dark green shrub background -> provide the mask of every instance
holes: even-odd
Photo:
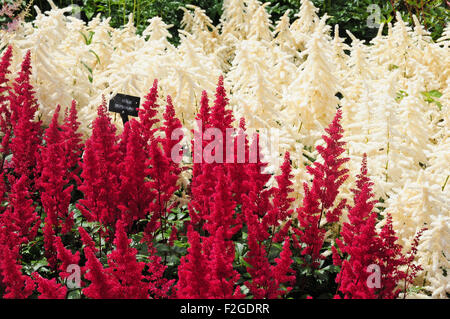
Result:
[[[391,21],[396,11],[400,11],[405,19],[412,21],[412,14],[419,16],[421,21],[432,34],[434,39],[439,38],[445,25],[449,20],[449,8],[445,0],[312,0],[316,7],[320,8],[320,16],[326,12],[331,18],[327,21],[332,25],[337,23],[341,26],[342,37],[346,35],[344,29],[349,30],[360,39],[371,40],[376,34],[377,30],[367,27],[367,19],[370,14],[368,7],[374,3],[381,8],[382,22]],[[111,25],[117,28],[127,22],[129,12],[134,12],[134,19],[138,32],[142,32],[147,25],[147,20],[155,16],[161,16],[166,23],[175,25],[171,30],[174,37],[171,41],[178,43],[177,31],[180,27],[183,11],[178,8],[187,4],[192,4],[203,8],[214,23],[218,25],[222,10],[222,0],[201,0],[197,1],[187,0],[174,1],[156,0],[54,0],[55,4],[61,7],[76,4],[82,8],[82,18],[87,21],[100,12],[106,16],[111,16]],[[287,9],[291,9],[291,22],[300,6],[300,0],[266,0],[271,3],[269,10],[275,22]],[[50,8],[46,0],[34,0],[34,4],[44,11]],[[27,19],[33,19],[34,9],[32,15]],[[4,22],[1,17],[0,23]]]

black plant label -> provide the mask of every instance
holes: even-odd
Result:
[[[109,111],[118,113],[122,115],[138,117],[138,111],[140,103],[140,97],[132,96],[118,93],[110,100],[109,105]]]

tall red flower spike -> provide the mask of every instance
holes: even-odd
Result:
[[[16,246],[11,249],[4,249],[1,257],[0,264],[0,271],[2,275],[2,280],[5,287],[5,292],[2,298],[9,299],[24,299],[29,297],[35,289],[35,285],[33,280],[28,276],[22,274],[22,267],[19,261],[20,259],[19,246]]]
[[[179,279],[175,287],[176,295],[177,299],[207,299],[211,297],[210,292],[210,283],[208,279],[208,275],[209,271],[208,266],[208,261],[202,251],[201,238],[198,232],[197,232],[190,226],[187,234],[189,245],[189,247],[186,255],[182,257],[178,269],[178,275]]]
[[[143,270],[145,266],[145,262],[138,262],[136,259],[137,250],[130,247],[131,240],[127,236],[124,223],[119,220],[116,227],[116,232],[114,242],[115,248],[108,256],[109,273],[120,283],[119,296],[124,299],[147,299],[149,295],[148,296],[149,285],[144,280]]]
[[[367,176],[367,162],[365,154],[364,156],[361,170],[356,184],[357,188],[353,190],[354,196],[354,205],[348,213],[349,223],[344,223],[341,233],[342,240],[338,238],[336,242],[341,253],[333,246],[333,260],[336,265],[341,265],[341,270],[336,279],[339,292],[343,298],[350,299],[389,299],[396,298],[401,291],[398,286],[402,280],[413,280],[401,269],[406,266],[410,266],[413,274],[420,268],[412,263],[412,259],[408,259],[402,252],[402,247],[396,243],[397,238],[393,229],[391,218],[388,214],[386,223],[379,233],[376,228],[377,214],[373,210],[375,202],[372,192],[372,183]],[[378,273],[378,280],[372,282],[370,277],[377,276],[374,270]]]
[[[147,167],[146,163],[148,155],[146,151],[146,142],[141,132],[139,123],[133,119],[127,123],[124,132],[126,135],[125,155],[120,167],[120,208],[122,212],[122,219],[125,223],[128,229],[132,226],[133,222],[145,218],[149,211],[149,206],[156,196],[154,191],[150,189],[150,183],[146,181],[147,173]]]
[[[247,281],[246,285],[250,290],[254,298],[277,298],[282,296],[292,289],[286,286],[286,290],[281,289],[281,285],[292,283],[292,270],[290,266],[292,262],[289,240],[286,241],[280,258],[275,259],[276,265],[272,265],[268,257],[273,241],[281,241],[285,238],[278,239],[282,236],[286,237],[291,222],[286,220],[292,212],[289,207],[292,200],[287,196],[290,191],[290,163],[289,154],[286,152],[285,161],[282,167],[282,174],[276,177],[279,187],[268,190],[263,190],[264,185],[262,181],[267,181],[267,177],[260,170],[257,165],[255,171],[251,172],[248,166],[249,175],[256,179],[259,183],[254,182],[250,179],[249,193],[243,195],[243,203],[242,210],[244,214],[248,232],[247,242],[249,250],[245,259],[248,264],[247,270],[251,277],[251,281]],[[263,206],[268,213],[264,214],[260,210],[260,200]],[[282,228],[278,230],[280,221],[286,223]],[[270,195],[273,195],[273,204],[269,202]],[[267,240],[267,245],[263,242]]]
[[[18,176],[25,175],[31,178],[36,166],[38,150],[41,140],[42,133],[41,126],[41,121],[35,121],[34,118],[38,108],[37,100],[35,99],[32,85],[30,84],[31,66],[31,55],[29,50],[23,61],[21,69],[18,76],[13,83],[13,90],[10,95],[11,121],[14,136],[12,137],[10,147],[13,154],[12,161],[14,167],[14,171]]]
[[[76,105],[76,101],[74,99],[71,104],[70,110],[66,114],[62,128],[64,151],[64,155],[66,159],[64,163],[66,166],[66,173],[71,181],[80,186],[81,182],[79,175],[81,172],[81,168],[79,165],[80,159],[83,152],[84,144],[82,137],[82,133],[79,132],[80,123],[78,120]]]
[[[281,242],[286,236],[290,226],[290,221],[288,220],[292,214],[291,203],[296,199],[289,197],[289,193],[294,192],[292,187],[293,183],[289,180],[293,178],[291,172],[290,154],[286,151],[284,162],[281,168],[282,175],[275,177],[278,187],[273,189],[273,208],[264,216],[263,221],[265,227],[272,227],[272,232],[275,242]],[[275,227],[279,227],[281,221],[283,225],[282,231],[275,234]]]
[[[11,298],[16,299],[29,297],[33,291],[35,286],[33,280],[29,277],[22,274],[22,270],[20,250],[21,245],[27,243],[35,238],[40,224],[40,220],[34,209],[33,202],[29,197],[27,176],[23,175],[19,180],[16,180],[10,175],[10,181],[13,185],[8,198],[9,204],[5,212],[0,215],[0,278],[5,289],[5,293],[2,298]]]
[[[10,72],[9,67],[11,62],[12,54],[12,46],[8,46],[3,55],[0,61],[0,130],[3,134],[0,147],[0,152],[2,155],[2,164],[1,169],[3,169],[3,163],[4,159],[9,152],[9,145],[12,134],[11,118],[11,114],[8,103],[9,93],[10,88],[8,84],[8,80],[7,76]]]
[[[85,278],[91,282],[88,287],[82,289],[82,291],[85,296],[92,299],[119,299],[121,295],[121,288],[120,284],[117,279],[112,276],[103,266],[97,258],[94,253],[89,247],[85,247],[84,252],[87,260],[85,268],[87,270]]]
[[[98,109],[98,116],[94,121],[92,135],[86,142],[85,150],[82,164],[81,162],[82,171],[81,175],[83,182],[79,188],[84,194],[84,198],[80,200],[77,206],[88,221],[95,221],[100,222],[103,226],[114,228],[116,221],[121,217],[121,212],[119,208],[120,200],[119,164],[117,160],[120,156],[116,132],[116,127],[112,124],[106,108],[106,102],[105,99]]]
[[[339,191],[339,188],[347,178],[347,170],[340,167],[350,159],[339,157],[345,151],[342,146],[346,143],[340,140],[343,136],[343,130],[340,124],[342,116],[341,110],[338,110],[332,123],[324,130],[329,134],[321,136],[326,143],[326,147],[318,146],[316,148],[324,162],[315,161],[313,165],[307,167],[308,172],[313,176],[312,186],[310,188],[306,182],[304,186],[305,193],[302,206],[297,209],[299,223],[299,227],[293,229],[295,233],[293,237],[294,245],[300,250],[302,255],[306,255],[310,257],[310,262],[305,259],[313,268],[317,268],[324,257],[319,253],[323,245],[325,234],[325,230],[321,224],[322,218],[326,218],[327,223],[337,222],[341,215],[346,202],[342,200],[333,208],[334,203]]]
[[[65,299],[67,292],[67,288],[63,285],[57,283],[55,278],[49,279],[44,278],[36,272],[32,274],[34,278],[37,285],[37,289],[40,294],[37,299]]]
[[[51,122],[44,135],[45,146],[40,147],[40,155],[38,158],[38,166],[39,176],[36,183],[41,193],[41,201],[46,215],[44,227],[44,244],[47,259],[52,269],[56,264],[56,251],[53,245],[55,235],[60,232],[67,233],[73,225],[73,221],[68,212],[73,185],[68,186],[69,182],[68,170],[69,166],[66,161],[70,158],[65,157],[66,153],[64,147],[64,138],[62,128],[58,123],[60,107],[59,104],[56,109]]]
[[[207,159],[202,156],[206,148],[210,147],[212,142],[208,140],[205,131],[210,128],[220,131],[221,135],[224,139],[227,134],[227,129],[232,129],[232,123],[234,120],[231,110],[226,109],[228,102],[225,89],[223,85],[223,77],[220,76],[216,92],[214,106],[209,110],[208,100],[205,92],[202,96],[200,112],[197,117],[197,123],[202,126],[200,131],[194,131],[194,140],[192,140],[194,160],[193,174],[191,186],[192,199],[189,205],[189,210],[192,222],[193,224],[202,224],[206,215],[209,214],[208,209],[208,205],[209,199],[214,191],[214,182],[210,177],[213,173],[213,168],[226,162],[226,144],[224,140],[220,148],[211,151],[211,155],[215,157],[212,163],[208,163]],[[215,161],[217,155],[221,163]],[[216,150],[222,153],[216,155]],[[214,139],[220,138],[214,135]]]
[[[55,242],[54,247],[56,248],[57,254],[57,259],[61,262],[59,266],[60,276],[63,279],[67,278],[71,273],[68,273],[69,269],[68,269],[70,265],[79,265],[80,257],[80,252],[78,251],[74,254],[68,249],[65,248],[60,237],[58,235],[55,239]]]
[[[141,124],[142,133],[147,145],[148,145],[153,138],[156,131],[155,125],[160,121],[156,117],[158,111],[159,105],[157,104],[158,92],[158,82],[155,78],[152,89],[150,91],[145,97],[145,101],[142,106],[139,110],[139,121]]]
[[[176,145],[180,142],[183,136],[178,134],[177,138],[172,139],[172,134],[182,127],[180,122],[175,116],[175,111],[170,96],[167,96],[167,102],[166,111],[163,116],[165,121],[160,129],[165,134],[151,141],[149,157],[146,165],[150,168],[145,172],[151,178],[149,186],[154,192],[155,201],[150,205],[151,221],[146,228],[146,234],[147,240],[151,240],[152,234],[157,228],[161,227],[164,234],[168,228],[167,219],[172,207],[170,203],[172,196],[179,188],[177,184],[181,170],[178,163],[181,159],[181,149],[175,150]],[[168,238],[163,238],[163,240],[168,240]]]

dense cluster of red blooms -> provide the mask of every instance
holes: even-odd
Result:
[[[376,228],[377,214],[374,210],[375,201],[371,192],[372,184],[367,176],[367,158],[364,154],[361,170],[356,183],[357,188],[352,190],[354,194],[354,204],[350,209],[348,216],[350,223],[344,223],[341,233],[342,239],[337,238],[337,248],[333,247],[333,257],[335,264],[342,267],[341,271],[336,278],[339,293],[336,297],[367,299],[392,299],[397,297],[401,291],[399,284],[404,281],[405,286],[413,281],[414,277],[421,268],[413,263],[420,236],[424,230],[418,232],[410,252],[406,255],[402,253],[402,246],[398,244],[392,224],[391,215],[387,215],[386,222],[379,232]],[[372,274],[371,265],[377,265],[380,276],[377,283],[367,284]]]
[[[111,120],[104,100],[92,125],[92,133],[84,143],[81,137],[75,102],[61,115],[61,106],[57,105],[50,125],[44,130],[38,118],[38,106],[30,80],[31,68],[29,51],[25,56],[21,69],[14,81],[8,79],[12,50],[9,46],[0,60],[0,128],[1,132],[0,213],[0,296],[4,298],[66,298],[72,288],[66,285],[74,274],[71,269],[78,267],[80,295],[90,298],[283,298],[295,290],[298,267],[319,270],[325,261],[326,231],[340,222],[341,214],[348,212],[349,223],[344,223],[333,250],[333,263],[341,269],[336,278],[338,293],[335,298],[396,298],[411,283],[420,269],[414,262],[420,235],[416,237],[411,251],[404,255],[395,235],[389,215],[380,231],[376,227],[379,220],[375,211],[365,157],[355,190],[353,207],[339,199],[340,188],[348,176],[344,165],[349,159],[341,156],[345,152],[340,109],[322,137],[326,145],[317,147],[320,158],[307,168],[313,179],[304,185],[305,192],[302,205],[295,209],[290,154],[286,152],[279,176],[273,176],[273,186],[268,186],[272,175],[265,172],[266,165],[259,151],[259,135],[248,136],[243,118],[236,133],[228,136],[235,120],[230,110],[222,76],[219,80],[213,105],[204,91],[197,117],[198,129],[193,132],[192,157],[200,160],[206,150],[213,156],[225,154],[235,156],[225,161],[194,160],[192,165],[183,164],[180,143],[184,137],[178,133],[182,127],[169,95],[164,111],[158,104],[158,84],[156,80],[139,111],[139,117],[126,123],[120,136]],[[234,152],[229,152],[228,145],[210,143],[212,137],[205,133],[208,128],[215,128],[234,141]],[[35,254],[41,254],[47,270],[30,272],[25,260],[36,245]],[[189,197],[187,219],[176,223],[181,206],[176,193],[181,190]],[[370,264],[381,268],[380,286],[374,288],[367,284]],[[175,271],[167,271],[171,251],[184,250]],[[192,169],[192,181],[187,189],[182,189],[179,182],[182,171]],[[243,143],[244,153],[237,152],[237,147]],[[248,160],[256,149],[256,161]]]

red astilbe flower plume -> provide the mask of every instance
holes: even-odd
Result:
[[[169,295],[170,290],[173,286],[176,281],[175,279],[169,280],[164,277],[164,273],[168,266],[164,266],[161,262],[161,257],[155,255],[155,250],[150,250],[151,254],[149,257],[150,262],[146,264],[148,265],[147,271],[148,275],[146,277],[149,282],[149,288],[150,296],[155,299],[170,298],[170,293]]]
[[[84,144],[82,138],[82,133],[78,132],[80,125],[78,118],[76,106],[76,102],[74,99],[71,104],[70,110],[65,114],[64,121],[62,128],[64,155],[66,159],[64,163],[66,166],[66,173],[71,181],[75,184],[80,185],[82,180],[77,176],[81,173],[81,168],[79,165],[80,159],[83,152]]]
[[[240,275],[237,271],[233,269],[233,262],[235,254],[234,243],[231,241],[226,240],[226,236],[225,227],[221,226],[215,233],[213,238],[210,237],[209,244],[213,239],[212,247],[208,247],[209,253],[209,274],[210,294],[213,299],[237,299],[245,297],[240,291],[240,287],[237,285]]]
[[[3,134],[0,147],[0,152],[2,155],[2,169],[5,156],[9,153],[9,147],[10,139],[12,134],[11,117],[11,113],[8,104],[8,96],[10,88],[8,84],[8,80],[7,76],[10,72],[9,69],[11,61],[12,55],[12,46],[8,46],[3,55],[0,61],[0,130]]]
[[[373,210],[376,201],[372,200],[372,184],[367,176],[367,162],[366,155],[364,155],[361,172],[358,176],[357,188],[353,190],[354,196],[354,205],[349,212],[349,223],[344,223],[341,233],[343,240],[337,239],[336,241],[343,256],[339,256],[337,248],[333,249],[335,264],[342,264],[342,268],[336,279],[339,291],[344,298],[371,299],[381,298],[386,299],[396,298],[401,290],[398,286],[402,280],[408,280],[408,275],[401,269],[408,265],[412,266],[413,271],[421,269],[402,253],[402,246],[398,244],[392,225],[392,219],[388,213],[386,223],[378,234],[376,229],[377,215]],[[368,276],[373,275],[369,269],[375,265],[379,268],[379,286],[369,284]]]
[[[386,217],[386,222],[379,234],[381,240],[380,255],[380,259],[379,263],[382,276],[381,277],[381,288],[378,292],[378,297],[382,299],[393,299],[397,298],[402,290],[405,297],[407,292],[407,286],[413,282],[419,271],[423,269],[420,265],[415,264],[414,260],[417,253],[417,249],[422,233],[427,229],[424,228],[419,231],[414,238],[411,249],[406,255],[402,253],[403,247],[397,243],[398,238],[393,228],[392,221],[392,216],[388,213]],[[401,282],[404,282],[404,286],[401,288]]]
[[[70,265],[79,265],[80,257],[80,252],[78,251],[74,254],[68,249],[65,248],[60,237],[56,235],[54,247],[56,248],[57,255],[57,259],[61,262],[59,266],[60,273],[59,273],[61,278],[64,279],[68,277],[71,273],[68,272],[69,269],[68,269]]]
[[[193,153],[194,157],[193,174],[191,186],[192,199],[189,205],[189,210],[192,223],[197,224],[202,223],[206,215],[208,215],[208,203],[211,196],[214,192],[214,181],[209,177],[213,174],[213,169],[218,165],[224,165],[214,161],[211,163],[206,162],[207,159],[203,158],[205,149],[207,149],[220,137],[214,136],[214,141],[208,141],[205,137],[205,131],[210,128],[220,131],[223,138],[227,135],[227,129],[231,129],[234,119],[231,110],[226,109],[228,102],[225,89],[223,85],[223,78],[222,75],[219,79],[215,97],[214,106],[210,110],[206,93],[203,93],[200,112],[197,117],[197,123],[202,126],[200,131],[194,131],[194,139],[192,142]],[[226,160],[226,144],[224,141],[218,148],[215,148],[210,152],[213,157],[217,156],[223,164]],[[218,150],[219,154],[215,154]]]
[[[123,221],[119,220],[116,226],[116,232],[114,241],[115,249],[107,255],[109,268],[104,268],[100,262],[95,256],[90,243],[85,243],[85,254],[88,260],[85,267],[86,273],[85,278],[92,282],[89,286],[83,289],[83,293],[89,298],[98,299],[108,298],[119,299],[148,299],[151,293],[155,298],[167,297],[168,292],[173,282],[163,278],[163,274],[165,267],[161,265],[159,259],[150,257],[151,263],[148,265],[150,274],[147,276],[143,273],[146,263],[136,261],[137,250],[130,247],[131,240],[128,239]]]
[[[211,127],[217,128],[221,130],[225,137],[225,132],[227,128],[231,128],[231,125],[234,120],[231,109],[226,109],[229,101],[227,97],[223,82],[223,76],[220,76],[216,90],[214,105],[211,111],[209,122]]]
[[[177,176],[171,172],[172,165],[171,159],[166,157],[158,141],[154,140],[150,146],[150,157],[147,163],[148,168],[147,173],[151,178],[149,185],[154,192],[155,201],[150,204],[149,210],[151,213],[150,220],[145,229],[145,236],[147,241],[151,241],[153,237],[153,233],[162,226],[163,237],[166,229],[166,221],[170,199],[177,188],[172,181],[176,183]],[[175,177],[175,181],[171,179]],[[167,238],[163,238],[165,241]]]
[[[249,250],[245,259],[245,261],[251,266],[247,266],[247,271],[250,275],[252,279],[244,283],[246,285],[255,299],[272,298],[276,298],[277,296],[276,292],[277,288],[271,270],[271,266],[267,258],[267,253],[264,245],[258,241],[257,228],[255,226],[259,224],[259,223],[254,214],[246,212],[255,218],[253,220],[248,217],[246,221],[248,226],[248,236],[247,241]]]
[[[126,123],[124,134],[127,133],[126,142],[125,157],[121,164],[120,175],[120,202],[121,200],[120,208],[122,212],[122,219],[125,223],[128,229],[131,227],[134,221],[145,218],[148,213],[150,203],[153,201],[156,195],[154,191],[150,189],[150,183],[146,181],[147,171],[147,167],[146,162],[147,158],[146,147],[146,142],[141,132],[139,123],[133,119]]]
[[[89,287],[83,288],[82,292],[85,296],[92,299],[119,299],[121,295],[120,288],[121,290],[120,284],[110,273],[103,266],[97,258],[94,253],[89,247],[85,247],[84,252],[87,260],[85,268],[87,271],[85,275],[85,278],[90,281]]]
[[[205,221],[204,228],[208,233],[209,235],[214,236],[219,228],[223,228],[223,232],[224,240],[231,241],[232,236],[237,233],[242,226],[237,219],[235,215],[235,210],[236,204],[232,198],[232,194],[228,186],[230,183],[230,178],[223,166],[216,166],[213,171],[214,175],[210,177],[215,181],[215,192],[210,199],[209,204],[209,214],[205,216]]]
[[[263,174],[257,166],[254,166],[257,170],[248,175],[260,181],[260,183],[254,183],[250,178],[250,191],[248,195],[244,194],[242,210],[245,216],[245,220],[248,230],[248,235],[247,239],[249,251],[245,260],[251,266],[247,266],[247,270],[253,280],[246,282],[254,298],[258,299],[265,298],[279,298],[292,289],[288,286],[286,290],[281,289],[282,285],[291,283],[292,279],[290,266],[292,262],[290,257],[291,253],[288,240],[287,239],[280,258],[275,259],[276,265],[271,265],[268,257],[268,253],[271,248],[272,241],[281,234],[287,232],[289,226],[289,222],[279,231],[275,233],[275,226],[278,226],[279,220],[285,220],[290,214],[288,193],[291,185],[288,180],[290,177],[290,164],[288,152],[285,157],[285,161],[282,167],[282,175],[276,177],[278,184],[278,188],[267,190],[263,189],[264,183],[268,178],[267,174]],[[269,201],[269,197],[274,192],[275,202],[282,207],[277,211]],[[263,202],[263,205],[269,213],[264,216],[264,212],[259,210],[260,206],[259,202]],[[270,236],[269,230],[272,226],[272,235],[267,248],[264,243]]]
[[[233,158],[233,163],[230,164],[228,160],[226,165],[230,176],[230,181],[232,182],[230,186],[235,200],[238,205],[243,203],[242,195],[248,193],[248,186],[246,182],[246,178],[242,177],[246,175],[246,168],[250,160],[249,140],[246,131],[245,123],[245,119],[241,118],[239,122],[239,128],[237,133],[234,137],[234,143],[233,147],[234,149]],[[243,218],[242,214],[240,218]]]
[[[112,123],[106,109],[106,103],[105,99],[98,109],[98,116],[94,121],[92,135],[86,142],[82,165],[82,176],[83,181],[78,190],[84,193],[84,198],[80,200],[77,206],[88,221],[95,221],[99,222],[106,227],[114,227],[117,220],[120,218],[121,212],[119,208],[120,198],[119,165],[117,160],[120,156],[116,134],[116,127]]]
[[[246,179],[243,183],[243,187],[247,190],[243,195],[243,208],[246,204],[250,210],[256,214],[258,218],[265,216],[268,211],[272,210],[272,203],[269,201],[272,195],[273,189],[265,187],[271,176],[271,175],[263,172],[268,165],[263,160],[261,152],[260,154],[259,134],[255,134],[252,141],[249,152],[250,156],[253,156],[256,160],[251,161],[245,165],[244,172]],[[267,239],[269,235],[267,232]]]
[[[158,111],[159,105],[157,104],[158,92],[158,81],[155,79],[152,87],[149,93],[145,97],[145,101],[142,106],[139,110],[139,121],[141,124],[142,133],[145,141],[146,141],[146,145],[149,145],[157,129],[154,126],[160,121],[156,117]]]
[[[98,249],[95,247],[95,243],[91,236],[88,233],[83,227],[79,227],[78,230],[80,237],[84,245],[92,250],[92,252],[97,253]]]
[[[149,286],[144,280],[143,270],[145,266],[145,262],[138,262],[136,259],[137,250],[130,247],[131,240],[127,236],[124,223],[120,220],[118,220],[116,228],[116,233],[114,241],[115,248],[108,256],[109,273],[120,283],[119,293],[120,298],[135,299],[148,299],[148,294]]]
[[[119,151],[122,157],[125,158],[127,151],[127,147],[129,139],[130,131],[130,125],[131,121],[129,121],[124,124],[123,130],[120,136],[119,147]]]
[[[210,109],[208,96],[206,91],[203,91],[200,103],[200,108],[199,112],[196,117],[197,127],[201,130],[193,130],[193,140],[191,141],[193,157],[193,176],[197,176],[201,174],[202,170],[203,158],[203,150],[207,143],[208,142],[203,140],[203,136],[206,129],[209,125],[209,120],[211,109]]]
[[[35,272],[32,275],[37,285],[37,289],[40,294],[37,299],[65,299],[67,292],[67,288],[63,285],[57,283],[55,278],[49,279],[44,278]]]
[[[13,153],[12,162],[14,166],[14,171],[18,176],[25,175],[31,178],[34,168],[36,167],[38,148],[41,142],[41,137],[42,133],[41,126],[41,121],[34,121],[35,114],[38,109],[37,101],[34,96],[33,86],[30,83],[31,68],[30,51],[28,51],[23,61],[21,69],[18,76],[13,83],[13,90],[10,95],[11,121],[14,136],[11,140],[10,147]]]
[[[73,185],[68,186],[69,180],[68,181],[67,171],[68,165],[64,162],[67,160],[63,144],[64,138],[62,129],[58,122],[60,107],[58,104],[49,127],[45,132],[44,139],[46,145],[40,147],[41,152],[38,158],[38,167],[39,175],[36,184],[41,193],[41,201],[46,215],[44,227],[44,244],[46,255],[49,265],[53,268],[56,262],[56,251],[53,246],[55,235],[61,231],[66,234],[71,228],[73,224],[72,218],[68,213],[68,209],[70,202]]]
[[[183,136],[179,135],[176,139],[172,140],[172,134],[182,127],[180,121],[175,117],[175,113],[170,96],[167,96],[167,102],[166,111],[163,116],[165,120],[160,130],[164,132],[164,136],[156,138],[151,142],[150,149],[149,159],[147,163],[149,167],[146,174],[152,178],[148,185],[154,192],[155,201],[150,206],[150,211],[152,212],[151,221],[146,229],[147,240],[150,240],[154,231],[161,225],[163,234],[167,228],[167,216],[170,212],[172,207],[170,201],[173,195],[178,189],[177,183],[181,172],[178,162],[181,158],[181,147],[176,153],[175,147],[181,140]]]
[[[168,158],[172,158],[173,169],[177,176],[180,172],[179,164],[181,160],[181,147],[175,149],[176,145],[180,143],[183,138],[182,131],[181,132],[182,125],[180,121],[176,116],[171,96],[167,96],[167,103],[165,112],[163,115],[164,120],[163,127],[161,128],[164,133],[164,138],[161,139],[162,146],[166,157]],[[171,157],[175,154],[175,158]]]
[[[10,181],[13,185],[8,198],[9,204],[5,212],[0,215],[0,275],[1,283],[5,290],[4,298],[26,298],[30,296],[34,289],[34,283],[31,278],[22,274],[20,246],[34,239],[36,236],[40,221],[34,209],[32,200],[29,199],[27,176],[23,175],[19,180],[15,180],[11,175]]]
[[[36,211],[29,193],[27,186],[29,184],[27,176],[23,175],[20,179],[16,179],[10,176],[10,183],[12,183],[12,188],[8,198],[9,202],[8,208],[6,210],[1,216],[0,226],[4,229],[8,231],[6,232],[17,234],[6,241],[11,245],[10,247],[31,241],[35,238],[40,224],[40,219]],[[17,241],[12,239],[17,236]]]
[[[297,209],[299,225],[299,227],[294,229],[295,234],[293,237],[294,245],[301,251],[302,255],[308,255],[312,259],[309,263],[313,268],[317,268],[320,260],[324,258],[320,253],[325,237],[325,230],[321,224],[322,217],[326,217],[326,223],[330,224],[338,221],[346,204],[346,200],[342,200],[333,208],[334,203],[339,192],[339,188],[347,178],[348,169],[341,169],[342,165],[350,159],[338,157],[345,151],[342,146],[345,144],[341,139],[343,135],[343,130],[339,122],[342,116],[341,110],[338,110],[332,123],[324,130],[329,134],[321,136],[326,143],[326,147],[320,146],[316,148],[324,162],[315,161],[313,165],[307,167],[308,172],[313,176],[311,189],[306,182],[304,188],[305,193],[302,206]],[[306,245],[302,249],[302,244]]]
[[[20,261],[19,244],[11,248],[0,247],[3,250],[0,262],[0,272],[2,275],[3,286],[5,287],[5,292],[2,298],[9,299],[24,299],[29,297],[35,289],[35,285],[33,280],[28,276],[22,274],[22,266],[20,265]]]
[[[377,215],[373,210],[375,202],[372,198],[372,183],[367,178],[366,160],[364,157],[360,176],[358,174],[357,189],[353,190],[355,195],[354,200],[354,205],[350,210],[348,214],[349,223],[344,223],[341,231],[342,239],[336,239],[337,244],[342,254],[349,257],[340,261],[342,268],[336,279],[339,286],[339,292],[347,299],[352,298],[371,299],[376,298],[375,290],[368,287],[367,283],[367,279],[370,274],[367,270],[368,265],[376,264],[378,251],[381,243],[376,231],[376,223]],[[339,256],[335,256],[334,260],[338,260]],[[337,250],[333,249],[336,255]]]
[[[289,197],[289,193],[293,192],[292,183],[290,179],[292,179],[290,157],[289,152],[286,152],[283,165],[281,167],[282,174],[275,177],[278,187],[273,189],[273,208],[263,217],[263,223],[265,227],[272,227],[272,234],[275,242],[281,242],[286,237],[291,223],[288,219],[292,214],[291,203],[296,199]],[[284,223],[282,231],[275,233],[275,227],[280,226],[280,221]]]
[[[204,193],[207,192],[209,185],[202,180],[201,176],[207,174],[211,171],[212,167],[204,162],[203,151],[208,143],[203,137],[206,129],[209,127],[210,111],[209,100],[206,91],[203,91],[200,103],[200,110],[196,117],[198,129],[193,131],[193,139],[191,142],[192,147],[193,163],[192,173],[191,192],[194,199],[189,202],[189,213],[191,218],[191,222],[195,225],[200,223],[207,212]]]
[[[295,281],[295,271],[291,267],[293,262],[292,257],[292,252],[290,246],[289,237],[286,237],[284,242],[283,249],[280,254],[280,258],[275,258],[276,265],[272,266],[272,271],[273,275],[278,287],[280,287],[280,284],[293,284]],[[290,292],[293,288],[288,286],[285,291],[279,288],[277,292],[278,296],[282,296]]]
[[[202,250],[201,238],[198,232],[194,230],[190,225],[187,234],[189,245],[186,255],[181,258],[179,267],[178,268],[178,275],[179,279],[175,287],[176,298],[181,299],[206,299],[211,297],[210,292],[210,283],[208,279],[208,261]]]
[[[214,187],[214,193],[208,203],[209,207],[209,214],[205,216],[205,223],[203,227],[207,232],[208,236],[203,238],[203,253],[208,261],[209,265],[209,274],[210,296],[213,298],[241,298],[240,288],[237,284],[240,277],[239,273],[232,266],[235,255],[234,243],[231,239],[243,225],[235,218],[235,203],[232,198],[230,190],[227,186],[229,185],[229,177],[224,167],[219,165],[213,169],[214,175],[211,177],[216,184]]]

